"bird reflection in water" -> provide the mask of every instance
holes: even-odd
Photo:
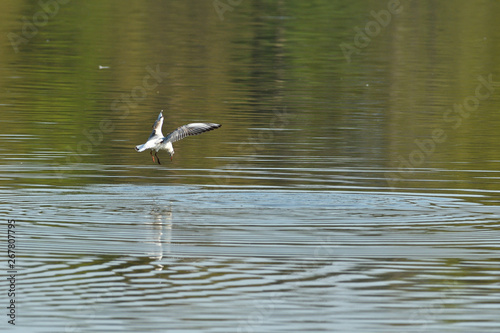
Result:
[[[170,255],[170,250],[172,231],[172,214],[171,207],[160,206],[155,204],[152,208],[149,214],[152,218],[152,221],[147,223],[147,226],[151,229],[145,243],[148,244],[148,252],[146,253],[149,258],[153,260],[151,263],[155,266],[155,270],[162,270],[164,266],[160,263],[165,253]],[[163,240],[163,234],[165,231],[165,237]]]

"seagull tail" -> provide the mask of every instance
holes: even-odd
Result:
[[[136,151],[138,152],[142,152],[147,149],[148,149],[145,144],[141,144],[143,145],[137,145],[135,148]]]

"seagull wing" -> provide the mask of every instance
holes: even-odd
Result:
[[[151,134],[148,139],[148,141],[152,139],[156,136],[157,136],[160,138],[164,137],[163,136],[162,131],[162,127],[164,118],[162,114],[162,111],[160,111],[160,113],[157,119],[153,125],[153,127],[152,125],[153,130]]]
[[[180,140],[188,136],[197,135],[209,131],[219,128],[222,125],[213,123],[189,123],[191,124],[184,125],[178,128],[172,132],[168,134],[164,139],[163,137],[162,143],[171,142],[175,142]]]
[[[153,130],[151,134],[148,138],[147,142],[141,145],[136,146],[135,149],[139,152],[141,152],[147,149],[151,149],[155,147],[156,145],[160,143],[163,138],[162,129],[163,121],[164,119],[161,111],[157,119],[153,125]]]

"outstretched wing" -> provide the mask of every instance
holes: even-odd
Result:
[[[164,119],[161,111],[157,119],[153,125],[153,130],[146,143],[142,144],[143,145],[138,145],[135,147],[136,151],[141,152],[147,149],[151,149],[155,147],[156,145],[160,143],[163,138],[162,130],[163,121]]]
[[[163,137],[162,143],[169,142],[175,142],[180,140],[188,136],[197,135],[209,131],[219,128],[222,125],[213,123],[189,123],[191,124],[184,125],[178,128],[172,132],[168,134],[164,139]]]
[[[164,118],[163,119],[162,111],[160,111],[160,113],[157,119],[153,125],[153,127],[152,125],[153,130],[151,134],[148,139],[148,141],[152,139],[156,136],[160,138],[163,137],[162,131],[162,127]]]

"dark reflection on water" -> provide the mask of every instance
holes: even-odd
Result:
[[[9,33],[23,34],[23,25],[42,10],[38,2],[0,3],[0,149],[0,211],[4,218],[18,220],[19,268],[18,331],[48,332],[145,331],[279,332],[300,331],[404,332],[451,331],[498,332],[498,263],[499,140],[500,72],[498,66],[499,30],[494,28],[500,9],[498,1],[403,2],[399,12],[348,59],[340,45],[354,45],[357,32],[389,9],[387,1],[233,1],[232,9],[218,14],[212,1],[156,1],[103,2],[93,1],[59,3],[55,14],[14,51]],[[162,165],[153,164],[148,153],[137,154],[132,147],[145,141],[160,109],[165,111],[164,134],[188,122],[221,122],[222,129],[176,142],[173,162],[161,151]],[[0,329],[12,328],[2,319]]]

